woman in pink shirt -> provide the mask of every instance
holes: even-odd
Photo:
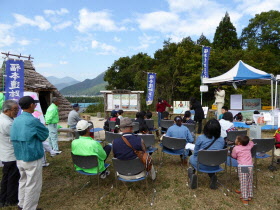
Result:
[[[252,200],[253,196],[253,185],[252,187],[253,179],[253,164],[252,159],[251,150],[254,145],[254,143],[250,140],[248,136],[237,136],[236,140],[235,141],[236,146],[233,149],[231,156],[236,159],[237,159],[238,165],[238,172],[240,184],[240,188],[241,192],[237,190],[236,192],[242,194],[242,198],[241,199],[244,205],[248,205],[248,202]]]

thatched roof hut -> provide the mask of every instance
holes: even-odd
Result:
[[[56,97],[60,99],[61,103],[61,105],[59,105],[59,109],[60,121],[66,121],[69,113],[72,109],[70,102],[57,90],[55,86],[50,83],[46,78],[37,72],[36,71],[32,63],[33,62],[29,60],[25,60],[24,63],[24,87],[25,91],[37,92],[39,97],[41,107],[44,114],[45,114],[48,107],[51,103],[53,97]],[[0,74],[0,87],[2,87],[2,74]]]

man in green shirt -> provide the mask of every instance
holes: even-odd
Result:
[[[49,142],[53,150],[59,152],[58,143],[58,139],[57,124],[59,121],[58,106],[60,103],[59,99],[55,97],[54,97],[52,101],[52,103],[48,108],[45,116],[45,120],[47,127],[49,130]]]
[[[77,123],[76,128],[80,136],[79,139],[76,139],[72,141],[71,148],[73,154],[76,155],[87,156],[96,155],[98,158],[99,172],[102,172],[100,178],[105,178],[110,173],[109,171],[105,171],[106,169],[104,165],[105,160],[106,160],[109,155],[111,150],[111,146],[107,145],[103,148],[99,142],[94,140],[90,136],[90,126],[92,126],[88,121],[84,120],[81,120]],[[96,173],[98,172],[97,167],[86,169],[81,168],[75,165],[76,170],[79,171],[81,170],[88,173]]]

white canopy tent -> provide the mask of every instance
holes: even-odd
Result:
[[[231,69],[225,73],[219,76],[211,78],[203,78],[202,81],[203,84],[210,84],[229,83],[233,83],[233,85],[236,83],[243,82],[247,85],[252,85],[271,84],[271,106],[273,106],[273,80],[275,80],[274,76],[263,71],[255,68],[247,64],[240,60],[239,60],[235,66]]]

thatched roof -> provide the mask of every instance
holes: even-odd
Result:
[[[72,109],[70,102],[57,90],[55,86],[50,83],[45,77],[37,72],[36,71],[32,63],[33,62],[29,60],[25,60],[24,63],[24,79],[25,91],[30,91],[40,93],[38,92],[44,91],[48,91],[53,92],[53,97],[56,97],[60,99],[61,103],[59,107],[59,112],[61,122],[62,121],[66,121],[69,113]],[[1,71],[0,78],[0,85],[2,88],[2,73]]]

